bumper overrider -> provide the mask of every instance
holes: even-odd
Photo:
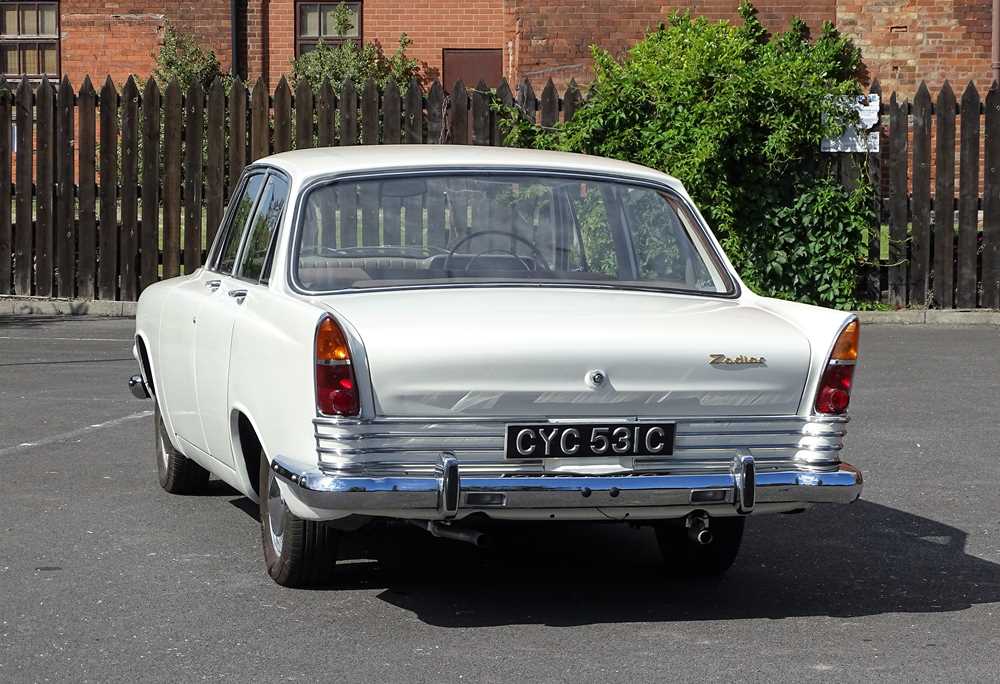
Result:
[[[849,503],[861,496],[862,473],[845,462],[828,469],[758,470],[752,455],[740,452],[733,459],[728,472],[594,475],[506,475],[461,474],[457,459],[445,452],[431,472],[411,475],[404,464],[393,464],[399,475],[392,475],[383,465],[374,474],[362,467],[340,472],[329,470],[300,470],[280,457],[273,459],[272,469],[290,488],[293,496],[310,508],[345,513],[379,515],[386,511],[427,519],[451,519],[473,512],[530,518],[531,512],[600,510],[631,511],[635,518],[650,517],[641,513],[675,508],[679,516],[693,509],[707,509],[718,515],[748,514],[757,509],[764,511],[796,510],[818,503]]]

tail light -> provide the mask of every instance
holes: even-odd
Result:
[[[316,332],[315,347],[316,398],[318,411],[325,415],[351,416],[359,413],[359,398],[346,338],[337,322],[332,317],[328,316],[321,320]]]
[[[817,413],[837,415],[845,413],[849,404],[855,366],[858,358],[859,324],[857,320],[852,320],[841,332],[834,346],[820,382],[815,401],[815,409]]]

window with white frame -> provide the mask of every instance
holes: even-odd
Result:
[[[57,2],[31,2],[0,0],[0,63],[3,75],[9,80],[19,80],[23,75],[36,80],[46,75],[51,79],[59,79],[59,15]]]

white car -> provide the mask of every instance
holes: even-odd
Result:
[[[134,350],[141,372],[129,380],[135,395],[155,399],[158,480],[169,493],[192,493],[214,475],[259,503],[267,572],[281,585],[300,586],[330,582],[340,536],[378,518],[412,522],[439,536],[483,543],[483,520],[613,520],[654,525],[669,571],[699,574],[721,573],[734,562],[748,514],[797,512],[819,502],[849,503],[861,494],[861,473],[840,460],[858,343],[858,321],[848,313],[759,297],[744,286],[680,182],[638,165],[583,155],[469,146],[413,145],[333,148],[288,152],[263,159],[246,168],[203,269],[146,288],[139,300]]]

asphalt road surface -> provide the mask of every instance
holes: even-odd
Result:
[[[608,525],[539,525],[517,531],[503,556],[401,529],[358,534],[345,550],[341,587],[297,592],[273,584],[263,570],[255,506],[220,483],[202,497],[175,497],[160,491],[155,479],[151,403],[132,399],[124,383],[135,367],[129,355],[131,320],[0,318],[0,681],[161,681],[278,679],[360,681],[762,681],[766,680],[997,681],[1000,671],[1000,331],[994,328],[867,327],[862,334],[862,355],[845,458],[866,472],[864,499],[850,506],[818,508],[799,515],[751,518],[738,564],[720,581],[663,580],[651,531]]]

